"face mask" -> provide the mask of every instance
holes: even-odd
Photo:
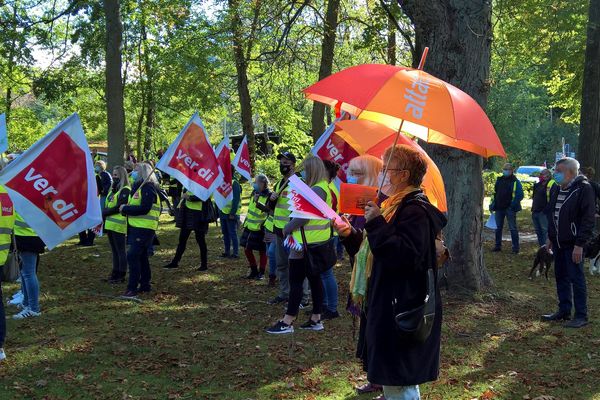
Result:
[[[554,180],[555,180],[558,185],[562,185],[564,182],[565,178],[563,173],[559,172],[555,172],[553,175]]]
[[[300,175],[304,181],[306,178],[306,173],[305,171],[301,171]]]
[[[260,188],[259,184],[255,183],[254,182],[253,187],[254,191],[256,192],[260,192]]]
[[[378,179],[378,186],[381,187],[381,191],[384,195],[389,196],[393,194],[392,191],[392,185],[389,177],[389,173],[388,172],[385,176],[385,180],[383,177],[383,172],[379,174]],[[382,183],[383,180],[383,185]]]
[[[507,177],[511,175],[511,171],[509,170],[505,170],[507,169],[503,170],[503,176]]]
[[[138,180],[139,175],[137,171],[133,171],[131,174],[131,178],[135,181],[134,182]]]
[[[358,184],[358,178],[354,176],[348,175],[347,178],[347,183],[352,184]]]
[[[118,186],[120,182],[120,179],[118,178],[113,177],[113,184],[114,186]]]
[[[98,173],[100,173],[101,172],[101,168],[98,166],[95,167],[95,172]]]
[[[287,175],[291,170],[291,166],[287,165],[280,164],[280,165],[279,169],[282,175]]]
[[[547,179],[547,177],[542,175],[539,176],[539,181],[542,182],[546,181]]]

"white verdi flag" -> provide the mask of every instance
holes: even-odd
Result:
[[[223,209],[227,204],[233,200],[232,176],[231,171],[231,163],[229,143],[229,139],[226,133],[225,137],[217,147],[215,151],[222,176],[222,183],[217,187],[213,193],[213,197],[219,209]]]
[[[217,187],[221,184],[223,177],[220,173],[219,166],[214,150],[210,144],[208,136],[202,122],[196,112],[190,119],[156,165],[157,168],[178,180],[185,188],[201,200],[206,201]]]
[[[74,113],[60,123],[45,136],[34,144],[0,173],[0,183],[4,185],[13,201],[16,210],[45,243],[47,247],[51,249],[80,232],[94,227],[102,223],[102,218],[92,157],[78,115]]]
[[[7,151],[8,147],[7,127],[5,114],[1,114],[0,117],[0,154],[1,154]]]

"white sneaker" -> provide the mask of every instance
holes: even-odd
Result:
[[[24,297],[21,291],[20,291],[13,295],[13,296],[11,300],[9,300],[7,304],[10,305],[16,305],[22,303]]]
[[[0,348],[0,362],[6,359],[6,355],[3,348]]]
[[[20,313],[13,315],[13,319],[19,320],[31,317],[37,317],[41,316],[41,312],[35,312],[28,308],[24,308]]]

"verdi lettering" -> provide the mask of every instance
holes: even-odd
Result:
[[[182,150],[178,149],[176,157],[177,161],[181,162],[199,176],[208,182],[214,177],[215,173],[209,169],[205,168],[197,168],[200,164],[192,159],[191,156],[186,153]]]
[[[49,184],[48,179],[44,178],[42,174],[36,172],[35,167],[30,167],[24,177],[24,181],[32,183],[32,187],[51,202],[51,207],[60,217],[64,222],[71,218],[77,216],[79,212],[73,203],[67,203],[64,199],[58,198],[59,193],[55,187]]]

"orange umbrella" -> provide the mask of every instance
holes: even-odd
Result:
[[[408,145],[422,152],[426,158],[428,163],[428,168],[422,186],[423,190],[433,205],[434,205],[443,212],[447,212],[447,205],[444,184],[441,174],[437,166],[419,145],[414,141],[401,134],[397,139],[397,131],[378,123],[366,120],[347,120],[336,122],[334,129],[333,134],[338,136],[351,146],[359,154],[370,154],[377,157],[382,157],[386,149],[395,143],[396,137],[398,143]]]
[[[337,112],[346,111],[360,119],[365,119],[381,123],[392,129],[408,134],[431,143],[435,143],[457,148],[487,157],[496,156],[507,157],[503,147],[489,119],[481,107],[468,95],[456,87],[418,69],[376,64],[367,64],[349,68],[328,77],[303,90],[307,98],[335,107]]]

